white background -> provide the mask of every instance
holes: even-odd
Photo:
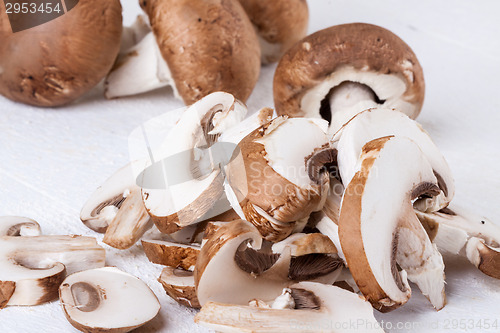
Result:
[[[426,85],[426,100],[419,120],[431,135],[451,165],[456,181],[456,203],[489,217],[500,224],[500,179],[498,175],[500,134],[500,18],[500,4],[497,0],[485,1],[432,0],[406,1],[391,0],[383,1],[338,1],[310,0],[310,32],[333,25],[352,22],[366,22],[380,25],[393,31],[407,42],[416,53],[424,70]],[[0,96],[0,215],[15,215],[28,216],[37,220],[46,234],[80,234],[101,237],[82,225],[79,219],[79,210],[93,190],[117,169],[128,162],[127,138],[131,131],[142,122],[162,113],[182,106],[181,102],[174,99],[171,89],[164,89],[135,97],[109,101],[103,98],[102,87],[97,87],[86,96],[72,105],[56,109],[41,109],[14,103]],[[448,306],[436,313],[415,287],[410,303],[388,314],[377,314],[378,320],[390,321],[394,328],[399,321],[408,325],[431,325],[411,330],[416,332],[455,331],[452,320],[461,319],[470,326],[468,331],[482,331],[477,325],[500,318],[500,281],[484,276],[465,261],[446,257]],[[128,251],[116,251],[104,245],[107,250],[107,262],[142,278],[158,296],[162,304],[162,311],[156,319],[137,332],[187,332],[204,331],[192,322],[194,311],[178,305],[167,297],[157,280],[162,267],[148,263],[138,244]],[[0,311],[0,332],[71,332],[75,330],[66,322],[58,302],[35,307],[10,307]],[[272,106],[272,79],[275,66],[262,68],[260,80],[247,104],[252,112],[264,106]],[[126,0],[124,7],[125,24],[130,24],[140,10],[135,0]]]

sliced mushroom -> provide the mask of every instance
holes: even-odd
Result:
[[[7,305],[38,305],[56,299],[59,286],[66,274],[87,269],[105,266],[105,250],[99,246],[94,238],[78,236],[2,236],[0,240],[0,308]]]
[[[495,278],[500,279],[500,227],[485,217],[469,212],[461,208],[451,205],[445,209],[431,213],[425,213],[415,210],[415,212],[427,231],[431,239],[437,246],[440,251],[462,256],[467,257],[469,261],[477,267],[484,273]]]
[[[74,327],[83,332],[128,332],[152,320],[158,313],[161,305],[155,295],[143,281],[114,267],[105,267],[85,271],[73,274],[67,277],[62,284],[59,290],[61,305],[68,320]]]
[[[220,332],[239,332],[243,331],[262,332],[334,332],[347,331],[346,327],[352,327],[349,323],[363,323],[358,327],[365,332],[383,332],[373,314],[373,310],[369,303],[357,295],[338,287],[309,282],[302,282],[290,286],[290,294],[293,299],[294,308],[278,309],[211,302],[205,304],[195,318],[196,322],[210,329]]]
[[[180,304],[186,306],[193,308],[201,308],[197,298],[193,272],[191,271],[184,270],[171,267],[165,267],[162,271],[160,278],[158,280],[164,288],[167,294]]]
[[[32,15],[21,15],[10,24],[4,9],[0,17],[0,87],[0,94],[14,101],[37,106],[51,107],[66,104],[76,100],[100,82],[110,70],[119,51],[122,29],[122,8],[119,0],[102,1],[98,0],[79,1],[79,3],[61,16],[48,22],[35,26],[39,20],[33,20]]]
[[[336,254],[336,249],[327,237],[319,234],[300,234],[272,246],[269,242],[264,241],[256,228],[248,222],[241,220],[219,225],[210,233],[199,254],[195,270],[195,279],[198,298],[201,305],[208,301],[224,302],[238,304],[246,304],[253,299],[258,299],[267,302],[279,296],[283,288],[295,281],[302,280],[310,280],[333,284],[341,271],[343,264]],[[224,284],[219,283],[221,271],[228,278]]]
[[[445,305],[444,280],[444,264],[441,256],[436,247],[431,242],[413,210],[412,200],[422,195],[435,196],[440,192],[432,167],[416,144],[407,138],[399,137],[386,137],[371,141],[364,146],[355,175],[344,192],[339,222],[339,232],[340,242],[349,268],[360,290],[376,309],[383,311],[389,311],[403,304],[410,298],[411,291],[406,278],[416,283],[435,308],[439,310]],[[397,263],[403,270],[398,272]]]
[[[251,133],[238,144],[238,154],[226,167],[226,176],[233,193],[226,193],[230,201],[237,201],[246,219],[256,225],[259,230],[266,240],[277,241],[284,239],[292,232],[297,221],[308,217],[311,212],[321,209],[328,190],[329,179],[328,174],[324,168],[325,162],[325,155],[331,157],[328,138],[324,132],[325,122],[299,118],[289,119],[279,117]],[[232,203],[233,208],[238,214],[237,204]],[[309,140],[302,140],[305,136]]]
[[[373,139],[391,135],[409,138],[417,144],[431,165],[433,169],[442,193],[432,199],[422,198],[415,203],[415,207],[420,210],[430,212],[446,207],[453,198],[455,189],[452,173],[445,159],[428,134],[418,123],[402,113],[390,109],[374,108],[359,113],[338,131],[333,138],[334,144],[338,151],[337,161],[341,178],[344,186],[348,185],[355,173],[355,167],[364,145]]]
[[[200,246],[195,244],[190,245],[184,244],[179,244],[157,240],[142,240],[142,243],[145,254],[152,263],[193,271],[200,251]]]
[[[240,100],[246,101],[256,84],[260,69],[260,49],[257,37],[250,21],[237,0],[216,1],[210,0],[201,2],[192,0],[169,0],[165,1],[150,0],[139,3],[149,18],[157,45],[154,45],[152,37],[148,36],[128,52],[111,73],[107,80],[107,98],[135,94],[166,85],[172,86],[177,97],[181,98],[188,105],[215,91],[225,91],[234,95]],[[141,84],[133,81],[130,77],[138,77]],[[148,77],[151,81],[147,82]]]
[[[276,0],[272,1],[260,0],[239,0],[255,28],[259,39],[261,50],[261,60],[263,64],[267,64],[277,62],[281,57],[290,47],[301,39],[306,36],[309,18],[309,12],[306,0]]]
[[[359,112],[371,107],[380,106],[397,109],[415,119],[418,115],[423,104],[425,86],[422,69],[414,53],[406,43],[390,31],[375,25],[360,23],[354,23],[329,27],[308,36],[297,43],[283,56],[276,70],[274,80],[274,100],[278,115],[287,115],[295,117],[313,117],[327,119],[330,123],[330,133],[335,133],[342,125]]]
[[[217,92],[209,95],[187,108],[175,126],[169,133],[163,144],[152,154],[153,160],[137,177],[138,182],[142,189],[143,200],[146,208],[159,230],[165,233],[172,233],[182,228],[209,218],[206,214],[223,194],[223,175],[220,168],[231,158],[236,145],[231,143],[221,143],[216,140],[224,130],[240,122],[244,117],[247,111],[245,106],[231,95],[223,92]],[[212,211],[214,216],[229,209],[231,207],[219,207],[218,211]]]
[[[39,224],[35,221],[29,218],[24,217],[12,216],[4,216],[0,218],[0,236],[39,236],[41,233],[41,229]]]

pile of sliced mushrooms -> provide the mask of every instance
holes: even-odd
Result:
[[[104,235],[101,242],[124,251],[139,242],[151,263],[164,267],[158,279],[168,296],[186,307],[199,309],[194,322],[220,332],[337,331],[339,326],[323,327],[325,322],[341,323],[361,319],[380,332],[373,310],[388,312],[406,304],[412,293],[409,282],[414,283],[436,311],[446,306],[444,253],[466,257],[480,272],[500,279],[500,227],[485,218],[453,206],[454,180],[447,162],[426,131],[415,120],[421,111],[425,89],[422,67],[410,47],[390,31],[375,25],[358,23],[333,26],[305,37],[308,11],[304,1],[292,1],[295,16],[282,14],[284,0],[273,4],[255,0],[227,1],[201,1],[145,0],[140,2],[148,17],[140,16],[133,26],[124,29],[120,51],[102,35],[103,42],[118,55],[112,69],[110,61],[77,89],[53,79],[46,90],[37,88],[41,82],[35,72],[23,78],[23,90],[13,92],[7,65],[0,84],[0,92],[13,100],[49,107],[70,102],[105,76],[106,98],[117,98],[170,85],[187,106],[175,124],[147,158],[135,160],[118,170],[92,194],[81,211],[81,221],[89,228]],[[83,331],[129,331],[155,318],[161,306],[157,298],[144,282],[114,267],[105,267],[105,251],[93,237],[42,235],[37,221],[19,217],[0,217],[0,308],[13,305],[36,305],[59,298],[64,313],[72,325]],[[244,103],[256,83],[261,63],[278,61],[273,88],[275,109],[265,108],[249,114]],[[82,1],[71,13],[75,16],[92,1]],[[113,315],[128,311],[135,316]],[[203,68],[211,75],[198,75]],[[3,61],[24,61],[2,57]],[[300,325],[289,326],[292,319]]]

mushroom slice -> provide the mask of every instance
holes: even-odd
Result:
[[[477,267],[484,273],[495,278],[500,279],[500,227],[485,217],[469,212],[462,208],[451,205],[437,212],[429,213],[425,213],[415,210],[415,212],[427,231],[431,239],[437,246],[440,251],[462,256],[467,257],[469,261]]]
[[[68,320],[74,327],[81,331],[88,332],[128,332],[152,320],[158,313],[161,305],[155,295],[143,281],[114,267],[103,267],[72,274],[64,280],[59,290],[61,305]]]
[[[334,145],[338,150],[337,160],[340,174],[343,184],[347,187],[355,173],[355,166],[365,144],[374,139],[391,135],[409,138],[417,144],[431,165],[442,193],[431,200],[427,199],[418,200],[415,204],[416,208],[423,211],[436,211],[447,206],[454,196],[455,188],[452,173],[445,159],[428,134],[418,123],[402,113],[394,110],[382,108],[374,108],[362,112],[357,115],[341,128],[333,137]]]
[[[371,107],[380,106],[398,109],[412,118],[416,118],[420,112],[423,103],[425,86],[422,69],[414,53],[405,42],[388,30],[375,25],[360,23],[353,23],[329,27],[308,36],[297,43],[282,57],[275,72],[273,89],[277,115],[287,115],[295,117],[313,117],[327,119],[330,123],[330,133],[335,133],[342,125],[359,112]]]
[[[261,63],[268,64],[278,61],[285,52],[294,44],[302,38],[306,36],[309,18],[309,14],[307,2],[302,0],[275,0],[271,2],[264,0],[239,0],[255,28],[258,36],[261,48]]]
[[[2,4],[0,23],[0,94],[14,101],[41,107],[51,107],[64,105],[76,100],[89,91],[103,79],[111,68],[119,51],[122,31],[122,8],[119,0],[102,1],[98,0],[77,1],[71,0],[71,10],[62,10],[60,14],[41,12],[35,20],[29,15],[20,15],[10,21]],[[44,10],[43,2],[34,1],[28,4],[35,4]],[[33,13],[38,11],[27,4],[25,8]],[[57,2],[61,10],[65,2]],[[23,8],[21,13],[28,13]],[[51,2],[56,6],[56,2]]]
[[[379,332],[383,331],[373,315],[373,309],[367,301],[355,294],[341,288],[312,282],[300,282],[289,287],[294,306],[290,308],[278,309],[211,302],[206,303],[195,317],[196,322],[210,329],[220,332],[239,332],[243,331],[260,332],[340,332],[349,331],[345,328],[348,323],[363,322],[362,330],[366,332],[374,331]]]
[[[282,290],[289,282],[287,277],[290,264],[290,252],[279,255],[270,252],[264,253],[258,253],[263,243],[260,233],[251,223],[241,220],[227,223],[215,230],[203,245],[197,260],[194,273],[197,295],[200,305],[210,301],[238,304],[247,304],[251,300],[255,298],[267,301],[279,296]],[[229,278],[220,283],[222,274]]]
[[[57,289],[67,273],[104,266],[105,262],[105,250],[99,246],[94,238],[78,236],[2,236],[0,240],[0,305],[37,305],[57,298]]]
[[[328,190],[329,178],[323,167],[325,163],[323,155],[332,156],[326,152],[330,151],[328,138],[325,133],[326,125],[324,121],[297,118],[293,119],[279,117],[249,134],[238,145],[238,155],[232,159],[226,167],[227,180],[233,193],[227,194],[229,201],[237,201],[246,219],[256,225],[260,232],[266,240],[275,241],[283,240],[293,231],[296,221],[306,218],[314,211],[321,209]],[[232,204],[233,208],[237,212],[236,204]],[[309,140],[302,140],[305,136]]]
[[[147,34],[151,32],[151,28],[149,24],[147,16],[143,15],[137,15],[136,19],[132,25],[127,27],[123,27],[122,37],[120,49],[120,55],[126,52],[135,45],[139,43]]]
[[[376,309],[383,311],[390,311],[405,303],[412,293],[407,281],[407,277],[418,285],[420,289],[436,309],[441,309],[445,305],[444,282],[444,266],[442,258],[436,247],[430,240],[412,208],[412,199],[422,195],[434,196],[439,193],[438,182],[429,163],[417,145],[409,139],[401,137],[386,137],[371,141],[363,147],[361,156],[356,167],[357,171],[345,191],[343,198],[339,222],[339,237],[348,266],[360,290]],[[396,263],[404,270],[398,273]]]
[[[158,280],[164,288],[167,294],[180,304],[186,306],[193,308],[201,308],[197,298],[193,272],[191,271],[184,270],[171,267],[165,267],[162,271],[160,278]]]
[[[137,177],[138,182],[142,189],[143,200],[146,208],[159,230],[165,233],[172,233],[182,228],[209,218],[206,214],[223,194],[223,175],[220,168],[229,161],[237,145],[217,142],[218,138],[223,131],[240,122],[245,117],[247,110],[245,106],[231,95],[223,92],[218,92],[208,95],[186,109],[177,123],[172,129],[163,143],[157,150],[152,153],[153,160],[151,165],[147,165]],[[217,215],[230,207],[222,207],[220,212],[216,211],[212,216]]]
[[[109,225],[116,217],[123,203],[130,194],[138,189],[134,174],[134,169],[145,163],[142,161],[135,161],[126,165],[117,171],[100,186],[90,197],[83,207],[80,214],[80,218],[85,225],[96,232],[105,233]],[[133,213],[140,215],[140,205],[134,207]]]
[[[132,192],[124,194],[125,200],[120,204],[120,208],[106,230],[103,240],[103,242],[118,249],[127,249],[134,245],[144,234],[148,230],[153,226],[153,223],[143,204],[141,192],[139,188],[135,187]]]
[[[12,216],[4,216],[0,218],[0,236],[39,236],[41,233],[41,229],[39,224],[35,221],[29,218],[24,217]]]
[[[195,244],[190,245],[186,244],[179,244],[157,240],[142,240],[142,243],[145,254],[152,263],[168,266],[175,268],[181,268],[185,270],[194,270],[195,264],[200,251],[200,246]]]

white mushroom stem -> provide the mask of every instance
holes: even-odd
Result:
[[[39,224],[35,221],[29,218],[24,217],[12,216],[4,216],[0,218],[0,236],[39,236],[41,233],[41,229]]]
[[[128,332],[146,323],[155,317],[160,309],[160,304],[155,295],[143,281],[114,267],[105,267],[85,271],[73,274],[67,277],[62,284],[59,291],[62,308],[68,320],[75,328],[85,332],[106,332],[115,333]]]
[[[329,97],[329,101],[331,116],[330,124],[332,131],[341,127],[361,111],[380,105],[375,100],[376,96],[373,91],[367,86],[357,82],[345,81],[333,89]]]
[[[167,86],[171,86],[173,90],[175,97],[180,98],[170,71],[166,62],[162,56],[153,32],[149,32],[140,42],[119,56],[112,71],[108,75],[105,82],[105,97],[109,99],[114,98],[139,94]]]
[[[243,331],[262,332],[337,332],[344,330],[340,328],[356,323],[362,323],[359,329],[365,332],[384,332],[373,316],[373,310],[370,304],[356,294],[350,292],[335,286],[331,286],[310,282],[302,282],[289,287],[294,298],[295,309],[271,309],[263,307],[258,307],[210,302],[204,305],[195,318],[196,322],[210,329],[220,332],[239,332]]]
[[[103,267],[105,263],[105,250],[99,246],[94,238],[78,236],[23,236],[13,237],[5,236],[0,238],[0,288],[3,283],[10,281],[15,284],[15,290],[6,305],[35,305],[52,300],[57,293],[58,284],[64,279],[65,272],[70,273],[98,267]]]
[[[139,43],[150,31],[151,33],[151,28],[149,25],[149,18],[145,15],[138,15],[136,19],[132,25],[128,27],[123,28],[121,45],[120,48],[120,55],[126,52],[135,45]]]
[[[470,212],[462,208],[450,204],[446,209],[432,213],[425,213],[415,210],[418,217],[426,229],[429,235],[440,251],[462,256],[465,257],[473,264],[486,274],[496,278],[500,278],[500,227],[487,218]]]

